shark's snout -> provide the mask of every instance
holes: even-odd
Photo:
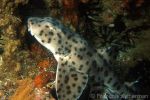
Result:
[[[33,32],[30,31],[32,31],[32,27],[35,23],[33,19],[31,18],[29,18],[27,22],[28,31],[30,32],[32,36],[34,36]]]

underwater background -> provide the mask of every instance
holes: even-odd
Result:
[[[96,48],[105,49],[110,57],[108,58],[113,66],[113,70],[119,76],[120,80],[130,82],[139,81],[135,84],[136,94],[139,94],[145,96],[144,100],[149,100],[150,90],[150,0],[0,0],[0,100],[56,100],[56,96],[53,81],[54,83],[55,78],[56,70],[57,63],[53,56],[51,52],[50,52],[36,41],[29,33],[27,27],[27,19],[31,17],[46,17],[50,16],[61,21],[65,26],[78,33],[84,37],[88,41]],[[90,94],[90,89],[87,87],[86,93],[84,93],[80,100],[94,100],[87,95]]]

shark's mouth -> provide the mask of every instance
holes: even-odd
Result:
[[[34,38],[34,35],[30,28],[28,26],[28,31]]]

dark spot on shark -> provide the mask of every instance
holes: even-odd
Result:
[[[75,43],[77,43],[79,42],[75,39],[73,39],[71,40]]]
[[[66,65],[68,64],[68,61],[67,61],[63,64]]]
[[[86,80],[88,78],[85,76],[83,76],[83,79]]]
[[[63,58],[60,58],[61,61],[63,61]]]
[[[76,95],[74,93],[73,98],[76,98]]]
[[[58,32],[57,35],[60,40],[61,38],[61,36]]]
[[[62,87],[63,85],[61,82],[60,86]]]
[[[43,35],[44,31],[42,29],[39,34],[41,37]]]
[[[74,50],[77,51],[77,47],[74,47]]]
[[[78,77],[75,77],[74,80],[77,81],[78,79]]]
[[[78,92],[80,93],[82,88],[79,86],[78,87]]]
[[[54,33],[50,31],[49,34],[53,36],[54,34]]]
[[[60,40],[58,40],[58,42],[60,45],[62,41]]]
[[[40,41],[43,43],[46,41],[42,40]]]
[[[74,83],[71,85],[74,87],[77,85]]]
[[[79,70],[82,70],[83,66],[84,65],[80,65],[79,68]]]
[[[66,89],[70,90],[70,86],[69,85],[65,87],[68,88]]]
[[[62,76],[60,73],[59,75],[60,79]]]
[[[76,56],[81,60],[83,60],[83,56],[79,55]]]
[[[77,77],[77,74],[73,74],[70,76],[74,77]]]
[[[68,89],[67,94],[71,94],[71,91],[69,90]]]
[[[86,48],[83,48],[83,51],[86,51]]]
[[[60,71],[61,71],[61,68],[57,69]]]
[[[58,51],[61,51],[61,48],[58,48]]]
[[[59,83],[60,83],[60,80],[56,81]]]
[[[83,85],[87,84],[85,83],[87,82],[82,82]]]
[[[62,63],[61,66],[64,67],[64,63]]]
[[[49,38],[48,41],[48,43],[51,43],[51,38]]]
[[[57,92],[60,92],[61,90],[61,88],[59,88],[58,87]]]
[[[86,61],[86,65],[90,64],[89,63],[89,61]]]
[[[45,25],[45,28],[49,28],[49,26],[47,25]]]
[[[78,50],[83,51],[83,49],[81,48]]]
[[[70,49],[72,46],[73,45],[69,45]]]
[[[75,63],[76,62],[72,61],[72,64],[75,65]]]
[[[67,84],[69,80],[69,76],[65,76],[65,78],[64,83]]]
[[[77,74],[72,74],[71,77],[73,77],[76,82],[78,79]]]
[[[70,35],[66,37],[68,38],[66,39],[71,39],[72,36]]]

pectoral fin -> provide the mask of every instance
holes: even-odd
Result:
[[[70,72],[63,73],[62,71],[58,71],[56,80],[56,88],[58,99],[59,100],[77,100],[79,98],[83,91],[86,86],[88,79],[88,75],[83,73],[81,73],[75,70],[71,70]]]

